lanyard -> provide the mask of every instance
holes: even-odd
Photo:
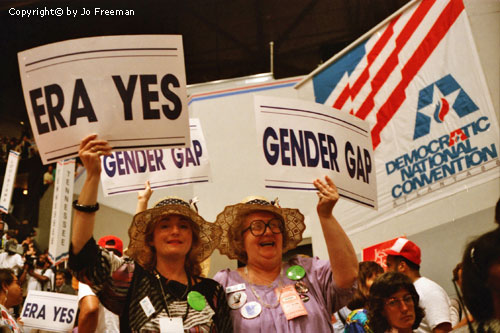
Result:
[[[168,306],[168,304],[164,290],[163,285],[160,274],[155,269],[155,275],[159,283],[161,290],[167,315],[169,318],[170,316]],[[185,291],[181,297],[181,300],[184,299],[191,288],[191,279],[189,275],[187,274],[188,285]],[[189,311],[189,304],[186,304],[186,311],[183,317],[183,323],[186,319]]]

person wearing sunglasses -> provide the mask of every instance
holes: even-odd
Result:
[[[336,186],[328,176],[324,181],[317,179],[314,184],[318,191],[317,213],[327,246],[330,260],[322,260],[297,255],[287,262],[283,262],[283,254],[296,247],[301,241],[305,229],[304,215],[297,209],[279,207],[277,200],[271,201],[261,197],[248,197],[240,203],[228,206],[217,217],[216,222],[223,230],[218,250],[232,259],[238,259],[244,266],[232,271],[228,269],[220,271],[214,276],[215,280],[225,287],[232,320],[235,332],[333,332],[331,317],[334,312],[346,305],[352,297],[357,276],[358,265],[356,256],[351,242],[332,213],[339,196]]]
[[[371,330],[375,333],[383,333],[387,332],[396,333],[404,333],[411,332],[418,327],[424,316],[424,311],[419,305],[419,296],[411,280],[405,274],[394,272],[389,272],[381,275],[376,279],[371,287],[368,302],[368,324]]]

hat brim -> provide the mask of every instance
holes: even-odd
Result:
[[[286,238],[285,245],[283,249],[283,253],[295,248],[302,240],[302,235],[306,227],[304,221],[304,215],[297,209],[285,208],[269,205],[239,203],[237,204],[228,206],[218,215],[215,223],[222,228],[222,234],[218,248],[221,254],[228,256],[231,259],[236,259],[245,262],[245,258],[238,254],[236,247],[237,246],[234,240],[234,231],[242,221],[241,217],[252,212],[259,211],[267,211],[282,217],[285,229],[284,234]]]
[[[217,246],[222,232],[219,226],[208,222],[193,210],[183,205],[172,204],[149,209],[135,215],[128,231],[130,240],[129,246],[127,252],[128,256],[135,260],[144,267],[151,260],[149,251],[144,250],[148,245],[146,242],[146,231],[150,224],[154,223],[169,215],[181,215],[193,222],[193,226],[198,232],[200,243],[200,249],[198,259],[201,262],[209,257]]]

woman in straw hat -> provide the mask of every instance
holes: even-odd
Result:
[[[232,324],[227,319],[229,310],[223,288],[213,280],[200,277],[200,262],[209,257],[213,250],[217,246],[221,231],[216,225],[207,222],[198,214],[193,205],[181,199],[171,197],[162,200],[153,207],[135,215],[129,230],[130,243],[127,251],[128,257],[120,258],[109,251],[97,246],[92,236],[95,219],[95,213],[98,209],[97,195],[101,169],[100,155],[111,155],[111,147],[107,141],[98,139],[96,135],[89,135],[81,141],[79,155],[87,171],[86,179],[78,199],[73,204],[75,211],[69,263],[70,267],[79,280],[90,285],[104,306],[113,312],[120,315],[120,331],[145,332],[160,331],[232,332]]]
[[[217,217],[216,223],[224,230],[219,247],[220,252],[232,259],[237,259],[247,265],[234,271],[226,270],[218,272],[214,278],[225,287],[235,330],[239,332],[259,331],[264,332],[332,332],[331,315],[346,304],[352,296],[357,275],[358,263],[352,244],[338,222],[332,215],[332,211],[339,197],[336,187],[330,178],[325,177],[326,183],[318,179],[313,182],[318,191],[319,200],[317,206],[317,211],[329,253],[329,261],[298,256],[293,258],[287,263],[282,262],[282,254],[296,247],[302,239],[302,234],[305,228],[303,215],[296,209],[282,208],[275,202],[271,202],[263,198],[248,198],[239,204],[228,206]]]

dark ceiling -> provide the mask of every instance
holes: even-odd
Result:
[[[323,62],[408,2],[408,0],[174,0],[151,0],[91,1],[87,0],[45,1],[10,1],[0,0],[0,62],[1,66],[0,93],[0,121],[16,122],[27,119],[17,63],[17,52],[49,43],[88,36],[134,34],[183,34],[186,72],[188,84],[238,77],[270,71],[270,42],[274,41],[274,78],[282,78],[308,74]],[[92,11],[96,8],[134,10],[134,16],[98,16],[94,15],[74,17],[66,16],[23,17],[11,15],[13,9],[54,9],[58,7],[76,9],[81,13],[84,8]]]

